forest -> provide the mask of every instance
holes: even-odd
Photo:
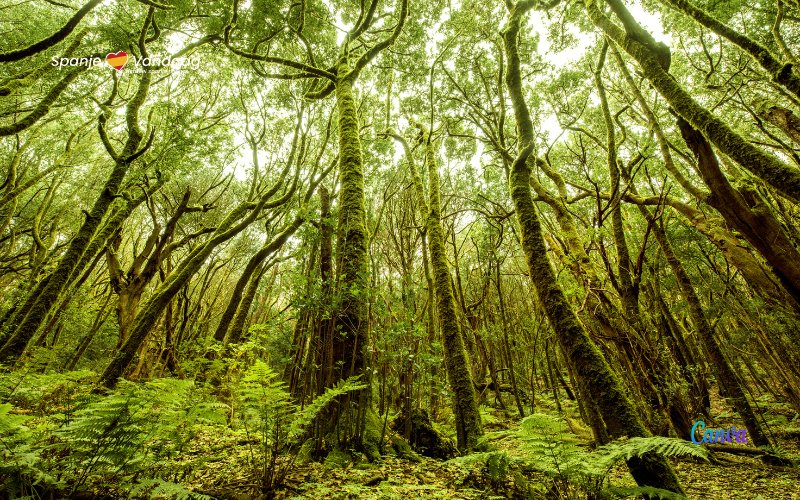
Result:
[[[341,499],[564,499],[663,498],[800,499],[800,68],[800,0],[0,0],[0,498]]]

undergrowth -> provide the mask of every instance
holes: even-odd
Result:
[[[230,363],[221,385],[198,385],[195,381],[164,378],[143,382],[121,381],[117,388],[102,395],[90,393],[96,374],[85,371],[54,375],[22,371],[0,376],[0,430],[0,497],[21,498],[110,497],[199,499],[212,497],[206,492],[189,490],[193,475],[228,452],[240,453],[230,461],[239,467],[239,472],[264,498],[271,498],[284,482],[307,438],[307,430],[317,416],[341,395],[365,387],[354,379],[344,381],[305,405],[295,404],[280,377],[266,362],[257,359],[244,363]],[[679,497],[669,491],[613,484],[610,472],[622,461],[654,451],[665,456],[687,456],[706,460],[706,449],[679,439],[656,437],[622,439],[589,451],[559,417],[535,413],[522,420],[517,428],[487,433],[479,449],[488,450],[449,461],[467,470],[478,471],[480,486],[507,498],[615,498],[635,496],[670,499]],[[218,444],[217,452],[210,454],[197,451],[199,439]],[[234,450],[223,443],[235,443]]]
[[[611,484],[609,477],[611,470],[622,461],[654,452],[668,457],[687,456],[707,460],[707,450],[681,439],[662,437],[640,437],[621,439],[599,447],[592,452],[579,444],[581,439],[567,430],[567,426],[560,418],[545,414],[532,414],[521,421],[518,428],[489,433],[484,437],[494,450],[454,459],[450,462],[466,465],[479,465],[490,486],[499,493],[508,493],[509,489],[514,489],[514,496],[536,496],[527,479],[536,473],[549,479],[547,491],[542,492],[548,498],[568,499],[577,498],[617,498],[645,496],[651,498],[677,499],[683,497],[667,490],[645,487],[624,487]],[[498,450],[498,443],[505,441],[507,451]]]
[[[293,403],[283,384],[265,363],[258,361],[237,377],[233,399],[224,403],[207,388],[200,387],[190,380],[162,378],[140,383],[121,381],[116,389],[100,395],[90,393],[95,374],[86,371],[54,375],[23,372],[0,375],[0,418],[0,497],[17,498],[111,497],[198,499],[213,497],[186,488],[180,484],[190,473],[202,467],[207,458],[186,452],[199,435],[243,437],[249,448],[247,474],[259,484],[262,493],[269,497],[280,484],[291,466],[307,427],[318,413],[340,395],[364,387],[353,380],[343,381],[301,409]]]

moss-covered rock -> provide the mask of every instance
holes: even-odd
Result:
[[[411,419],[411,436],[409,441],[412,449],[416,452],[424,456],[445,460],[455,457],[457,453],[456,447],[452,441],[441,434],[434,428],[427,411],[420,409],[413,409]],[[392,429],[396,431],[401,430],[403,425],[403,416],[401,415],[392,422]]]

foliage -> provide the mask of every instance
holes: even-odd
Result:
[[[494,486],[502,484],[515,470],[542,473],[551,479],[553,489],[561,495],[568,495],[575,487],[591,495],[620,497],[647,494],[655,498],[682,498],[669,491],[651,488],[647,489],[626,488],[609,485],[608,475],[619,462],[654,452],[669,457],[685,456],[706,460],[708,452],[703,448],[681,439],[656,436],[619,439],[590,451],[579,445],[580,439],[568,431],[563,419],[547,414],[535,413],[521,420],[519,428],[489,433],[486,438],[490,441],[508,440],[512,445],[512,451],[493,451],[456,458],[452,462],[464,464],[483,464],[485,473]]]
[[[142,480],[137,483],[130,489],[129,494],[132,497],[167,498],[178,500],[213,500],[211,496],[193,492],[187,489],[183,486],[177,483],[154,478]]]
[[[237,412],[248,438],[250,466],[256,471],[262,493],[272,492],[276,486],[282,483],[287,473],[292,467],[309,427],[317,416],[339,397],[347,393],[365,388],[365,384],[357,384],[358,376],[341,381],[305,406],[299,407],[292,399],[280,377],[263,361],[257,360],[243,375],[237,386],[238,398]]]
[[[7,493],[13,495],[36,491],[60,491],[71,496],[80,492],[145,491],[152,489],[167,497],[189,498],[192,494],[183,487],[164,478],[169,475],[175,476],[181,470],[169,470],[165,465],[181,453],[203,426],[225,424],[225,405],[208,400],[196,389],[191,381],[172,379],[157,379],[143,384],[124,382],[115,390],[104,395],[82,396],[73,400],[74,408],[67,408],[67,413],[54,412],[39,418],[18,414],[26,410],[5,404],[0,407],[0,433],[4,444],[3,467],[0,471]],[[27,386],[19,385],[16,390],[18,400],[30,404],[34,398],[44,399],[56,392],[64,381],[51,378],[51,385],[39,385],[37,394],[27,391]],[[48,377],[33,377],[41,383]],[[143,473],[151,479],[140,479]]]
[[[800,1],[747,2],[740,0],[408,1],[408,22],[399,22],[404,0],[344,1],[41,0],[5,2],[0,7],[0,350],[0,496],[133,495],[187,497],[190,476],[221,459],[217,446],[232,445],[226,464],[256,477],[262,492],[281,484],[299,452],[310,459],[309,429],[342,395],[361,386],[350,380],[313,399],[350,365],[365,369],[366,426],[353,433],[379,443],[366,453],[374,460],[387,440],[380,419],[417,407],[431,415],[433,429],[457,438],[466,413],[494,430],[505,420],[485,404],[476,419],[464,374],[454,392],[452,366],[475,377],[479,400],[519,414],[590,402],[614,434],[679,433],[698,415],[765,430],[765,451],[797,437],[800,406],[800,256],[798,72]],[[659,438],[616,440],[589,453],[558,418],[534,413],[517,429],[488,436],[513,447],[461,459],[478,461],[491,488],[501,492],[528,470],[547,479],[554,494],[658,495],[664,492],[611,486],[608,471],[645,452],[694,458],[702,450]],[[586,389],[581,377],[608,363],[645,425],[621,430],[605,390]],[[514,190],[534,197],[530,210],[514,208],[508,178],[528,134],[513,102],[527,105],[531,124],[530,176]],[[514,39],[519,60],[519,92],[510,92],[503,24],[532,5]],[[429,221],[408,167],[427,158],[435,166],[422,181],[423,200],[439,180],[440,213]],[[561,312],[599,345],[598,366],[579,366],[569,353],[592,352],[568,340]],[[679,115],[701,132],[720,172],[709,170],[675,122]],[[296,216],[300,227],[248,276],[251,258]],[[133,60],[144,54],[185,58],[198,66],[145,68]],[[523,253],[526,237],[514,215],[540,220],[539,250]],[[104,384],[133,379],[102,395],[89,393],[98,375],[122,354]],[[237,342],[214,337],[226,310],[235,311]],[[124,70],[113,70],[102,58],[109,51],[126,51],[131,58]],[[51,60],[87,58],[97,55],[98,65],[56,67]],[[343,60],[359,69],[345,87],[335,84]],[[332,451],[326,461],[345,475],[347,450]],[[436,305],[434,279],[447,289],[449,312]],[[559,315],[537,291],[563,292]],[[532,272],[527,257],[556,272],[552,281]],[[324,248],[323,233],[339,221],[338,243]],[[360,356],[353,365],[332,357],[348,358],[353,340]],[[230,292],[241,282],[251,294],[246,301]],[[389,129],[409,142],[407,152],[389,137]],[[126,167],[118,180],[107,181],[113,165]],[[777,400],[786,410],[770,416],[766,407]],[[365,485],[347,485],[350,494],[367,495]],[[711,406],[720,385],[727,404]],[[729,366],[737,377],[708,376]],[[136,155],[119,158],[129,138]],[[321,185],[331,206],[321,215]],[[756,416],[742,410],[752,399]],[[264,205],[258,197],[276,187]]]

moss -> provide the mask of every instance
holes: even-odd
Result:
[[[451,440],[438,431],[435,427],[426,411],[422,409],[414,409],[411,413],[411,429],[410,444],[413,449],[420,454],[428,457],[446,460],[456,456],[456,449]],[[396,431],[402,430],[405,415],[401,415],[392,422],[392,428]],[[408,447],[409,443],[404,444]],[[409,447],[408,451],[412,451]]]
[[[422,458],[414,451],[409,443],[398,434],[392,434],[390,437],[391,448],[390,449],[396,456],[402,459],[417,463],[421,462]]]
[[[518,138],[518,152],[509,175],[509,188],[520,230],[521,244],[538,297],[553,328],[557,332],[560,345],[577,378],[580,394],[596,406],[606,425],[609,437],[633,436],[649,436],[647,431],[635,411],[632,403],[625,394],[621,385],[597,347],[580,324],[558,284],[548,257],[541,226],[530,192],[530,171],[528,160],[533,150],[530,116],[523,96],[516,37],[522,15],[515,8],[503,33],[508,65],[506,80],[517,120]],[[629,468],[638,484],[659,487],[682,493],[682,488],[669,463],[662,457],[650,454],[642,458],[628,461]]]
[[[384,438],[384,422],[372,408],[366,410],[363,438],[363,450],[370,462],[379,461],[381,454],[382,439]]]
[[[483,434],[482,426],[473,384],[458,320],[449,267],[447,261],[443,228],[441,224],[439,182],[438,168],[436,164],[434,143],[427,136],[425,152],[425,161],[429,178],[429,199],[426,226],[429,242],[430,260],[433,272],[433,281],[442,333],[445,356],[445,364],[451,389],[453,393],[453,404],[456,426],[458,448],[463,451],[470,451],[476,446],[478,438]]]
[[[357,113],[352,90],[352,83],[348,78],[337,83],[336,93],[339,116],[339,176],[341,184],[340,193],[339,218],[336,231],[337,257],[339,268],[338,285],[343,296],[340,317],[343,337],[351,336],[347,343],[360,342],[359,352],[365,347],[366,333],[366,303],[362,295],[367,286],[366,229],[363,163]],[[363,366],[364,358],[352,360],[359,366],[353,371],[358,372]]]
[[[600,11],[594,0],[584,0],[589,18],[597,26],[612,40],[632,56],[638,63],[643,74],[675,111],[713,143],[721,151],[743,167],[763,179],[778,191],[795,201],[800,200],[800,171],[783,163],[773,156],[766,153],[737,134],[720,119],[693,99],[689,93],[659,64],[658,57],[644,45],[631,38]]]
[[[353,458],[348,452],[335,448],[329,452],[323,463],[328,469],[344,469],[353,462]]]
[[[353,81],[356,75],[351,71],[344,56],[337,67],[337,78],[335,91],[339,133],[339,214],[336,230],[337,291],[340,301],[334,318],[336,325],[332,345],[332,366],[337,367],[330,382],[356,375],[362,375],[361,381],[370,384],[370,373],[367,368],[368,322],[367,313],[368,265],[363,163],[357,110],[353,93]],[[369,406],[370,392],[369,388],[343,396],[335,410],[322,421],[320,431],[323,436],[336,427],[340,445],[362,448],[365,426],[365,415]]]
[[[296,463],[299,465],[304,465],[312,462],[315,448],[315,441],[312,437],[303,442],[297,454],[296,459]]]

